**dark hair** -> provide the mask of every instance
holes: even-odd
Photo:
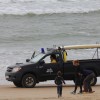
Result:
[[[63,75],[62,74],[61,71],[58,71],[57,74],[59,76]]]
[[[61,50],[61,47],[58,47],[58,50]]]
[[[53,57],[51,58],[56,59],[56,55],[54,54],[53,54],[49,57]]]

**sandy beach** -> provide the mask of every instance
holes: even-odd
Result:
[[[93,87],[94,92],[95,91],[94,93],[82,94],[78,94],[74,95],[69,93],[73,90],[74,86],[72,84],[71,86],[67,85],[63,87],[63,94],[61,98],[58,98],[57,95],[56,90],[56,86],[54,85],[50,86],[52,85],[44,85],[46,86],[42,85],[37,86],[34,88],[16,88],[15,86],[11,85],[10,86],[8,85],[4,86],[0,86],[0,100],[58,100],[56,99],[65,100],[100,100],[100,94],[99,96],[100,90],[100,85],[97,85]]]

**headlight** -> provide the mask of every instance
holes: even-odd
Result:
[[[22,69],[20,67],[16,67],[14,68],[13,68],[12,72],[17,72]]]

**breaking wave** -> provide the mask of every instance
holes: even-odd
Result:
[[[20,15],[35,14],[37,15],[42,14],[46,14],[61,13],[86,13],[90,12],[99,11],[100,9],[100,0],[82,0],[84,1],[80,0],[0,0],[0,15],[9,14],[16,15]]]

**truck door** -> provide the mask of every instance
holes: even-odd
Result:
[[[42,60],[44,61],[44,65],[43,63],[40,70],[41,76],[41,78],[47,80],[54,80],[56,76],[58,71],[59,71],[61,67],[59,63],[58,62],[54,63],[51,63],[50,56],[52,55],[48,55],[43,59]]]
[[[67,61],[69,62],[64,63],[64,79],[68,80],[72,80],[74,77],[74,71],[75,71],[73,66],[72,61]]]

